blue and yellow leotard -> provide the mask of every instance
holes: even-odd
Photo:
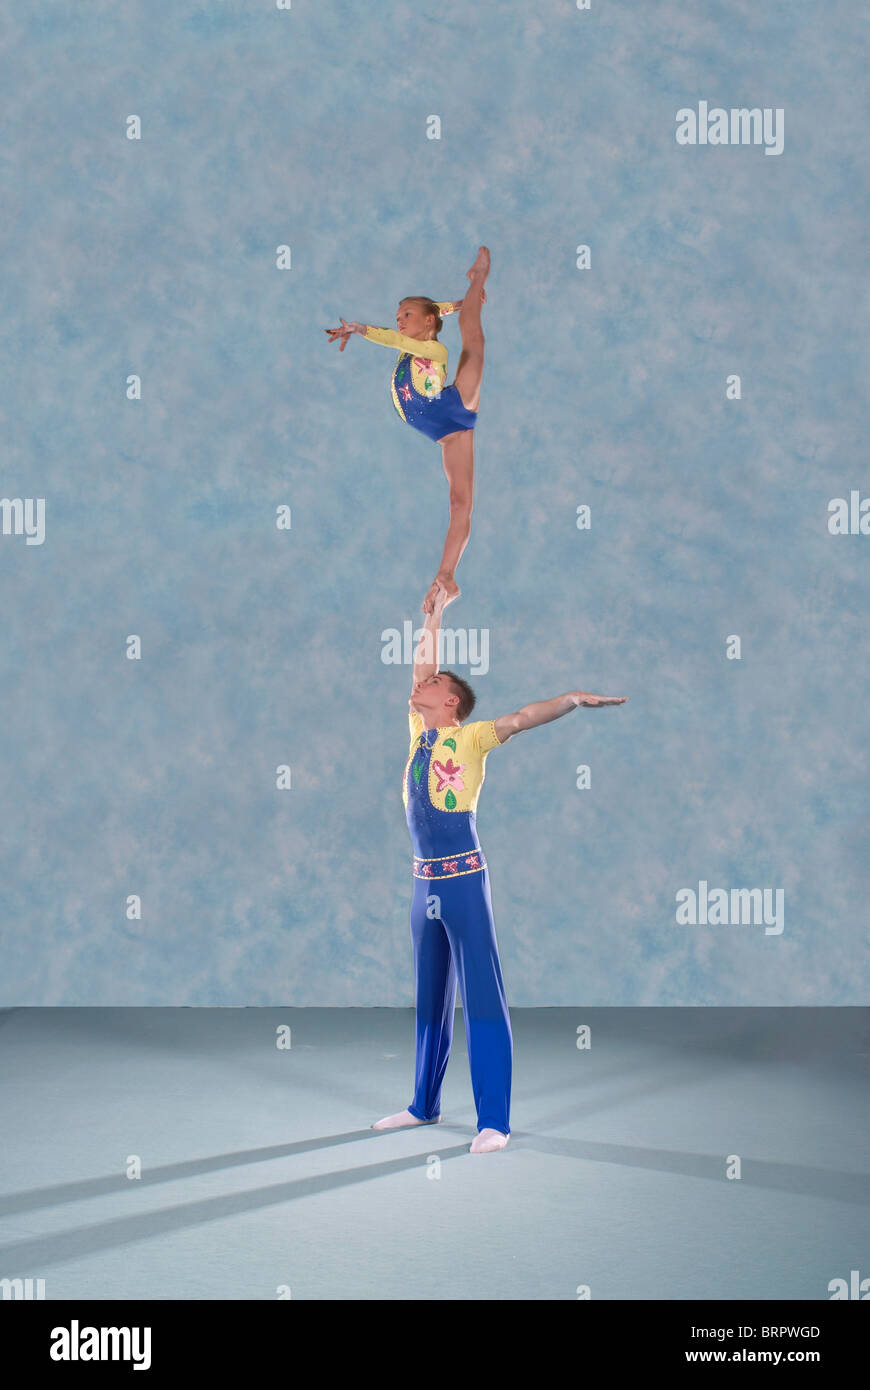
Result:
[[[436,442],[452,432],[473,430],[478,413],[467,410],[455,385],[446,386],[448,352],[445,345],[437,340],[415,340],[394,330],[366,325],[365,337],[372,342],[399,349],[399,354],[391,380],[391,393],[394,406],[400,418]],[[452,302],[438,302],[439,311],[442,315],[454,312]]]
[[[491,749],[501,746],[492,720],[424,731],[422,717],[412,710],[409,714],[410,749],[403,780],[403,799],[414,852],[414,876],[419,877],[449,877],[482,869],[485,865],[476,830],[476,810],[485,775],[485,760]]]

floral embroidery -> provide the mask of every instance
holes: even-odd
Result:
[[[444,740],[444,746],[450,748],[454,752],[456,752],[456,741],[451,737],[449,737]]]
[[[413,870],[415,877],[437,880],[483,871],[487,866],[482,851],[477,853],[467,854],[455,859],[443,859],[423,860],[414,855]]]
[[[457,803],[456,798],[452,790],[448,790],[445,799],[445,805],[446,809],[451,811],[455,809]]]
[[[412,396],[411,388],[407,385],[405,385],[399,388],[399,393],[406,402],[411,400]]]
[[[429,399],[439,398],[443,388],[443,380],[433,361],[417,357],[412,360],[420,372],[424,374],[423,385],[424,392]]]
[[[454,787],[458,790],[464,790],[464,784],[461,777],[466,765],[454,765],[450,758],[445,764],[436,760],[432,762],[432,767],[438,780],[436,791],[440,793],[446,787]]]

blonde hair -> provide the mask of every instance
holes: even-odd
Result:
[[[405,296],[401,302],[412,302],[420,305],[424,315],[433,315],[435,319],[435,331],[436,335],[441,331],[443,324],[443,320],[437,303],[426,296]]]

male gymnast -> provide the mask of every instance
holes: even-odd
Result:
[[[438,670],[438,640],[443,610],[453,598],[440,588],[416,648],[409,709],[410,749],[403,780],[403,796],[413,849],[413,894],[410,923],[414,954],[416,1002],[415,1096],[406,1110],[379,1120],[371,1128],[382,1130],[439,1122],[442,1084],[451,1048],[457,981],[461,996],[478,1130],[469,1152],[482,1153],[503,1149],[508,1142],[512,1063],[512,1035],[495,934],[487,866],[476,831],[476,811],[488,753],[520,732],[551,722],[580,706],[595,707],[623,703],[627,697],[600,697],[579,690],[529,705],[496,720],[467,722],[477,700],[468,682],[451,672]]]

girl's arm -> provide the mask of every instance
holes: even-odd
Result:
[[[424,340],[416,340],[399,333],[395,330],[367,325],[361,325],[362,335],[372,342],[391,347],[433,361],[447,363],[447,347],[436,339]]]
[[[343,351],[351,334],[358,333],[374,343],[391,347],[429,360],[446,364],[448,356],[447,347],[436,339],[424,340],[417,340],[399,333],[395,330],[353,322],[348,322],[340,318],[341,328],[324,330],[329,336],[330,342],[341,339],[340,351]],[[439,304],[439,309],[442,313],[453,312],[453,308]]]
[[[364,335],[371,341],[396,348],[433,361],[446,363],[448,354],[445,346],[436,340],[416,340],[401,334],[394,330],[365,325],[361,325]],[[460,311],[463,301],[434,301],[441,315],[445,316]]]
[[[442,316],[450,314],[459,311],[464,303],[464,298],[457,301],[439,302],[435,301]],[[481,302],[486,303],[486,294],[485,290],[481,290]]]

